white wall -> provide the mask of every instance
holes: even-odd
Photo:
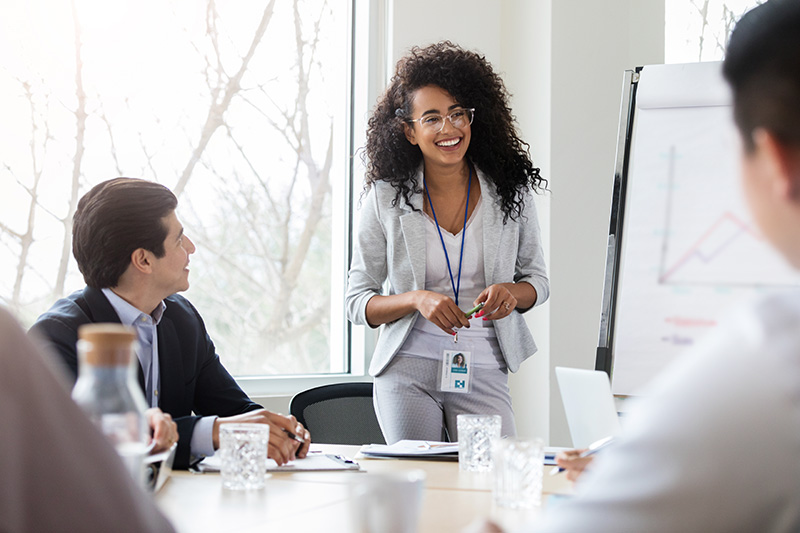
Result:
[[[517,118],[521,138],[529,144],[531,157],[535,165],[540,168],[542,176],[549,180],[551,175],[550,104],[551,94],[550,73],[551,67],[551,6],[549,1],[520,1],[502,2],[501,62],[499,68],[512,98],[512,108]],[[527,312],[526,318],[539,348],[538,353],[527,361],[516,374],[511,375],[509,380],[519,436],[540,437],[549,442],[549,413],[550,383],[548,378],[550,365],[550,300],[542,306]],[[551,264],[550,224],[551,212],[550,194],[537,196],[537,205],[547,265]]]
[[[552,243],[551,260],[551,366],[593,368],[598,337],[599,316],[615,154],[623,71],[639,65],[663,62],[664,38],[664,0],[554,0],[552,4],[551,143],[552,198],[550,227]],[[570,445],[570,440],[555,379],[551,371],[551,444]]]
[[[408,47],[446,39],[483,53],[503,77],[513,97],[512,104],[523,137],[531,146],[531,156],[549,182],[552,195],[537,203],[549,260],[551,291],[550,303],[529,313],[528,320],[541,351],[510,380],[520,435],[544,437],[556,446],[571,444],[556,385],[549,386],[552,366],[594,367],[610,200],[623,70],[640,65],[664,62],[664,0],[396,0],[389,5],[392,21],[390,49],[393,64]]]

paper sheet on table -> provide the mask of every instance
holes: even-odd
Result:
[[[375,444],[365,445],[359,450],[363,455],[373,457],[414,457],[418,458],[431,457],[457,457],[458,451],[458,443],[434,441],[410,440],[402,440],[394,444],[390,445]]]
[[[267,472],[308,472],[331,471],[360,471],[360,466],[357,462],[340,455],[330,454],[326,454],[318,452],[310,452],[306,458],[291,461],[279,467],[273,459],[267,459]],[[207,457],[199,464],[200,470],[206,472],[219,472],[221,468],[221,461],[218,455]]]
[[[458,443],[414,440],[402,440],[392,445],[373,444],[362,446],[360,453],[368,457],[422,458],[452,458],[457,459],[458,453]],[[558,452],[570,449],[563,447],[545,447],[544,465],[555,465],[555,456]]]

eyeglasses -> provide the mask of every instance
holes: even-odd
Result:
[[[419,123],[424,130],[434,133],[438,133],[443,130],[445,122],[445,117],[449,120],[453,127],[458,128],[466,127],[472,123],[474,116],[475,108],[458,108],[444,116],[437,114],[432,114],[426,115],[418,119],[407,120],[408,123]]]

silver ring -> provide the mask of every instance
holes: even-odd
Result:
[[[504,305],[505,310],[508,311],[510,310],[510,304],[507,302],[505,302]]]

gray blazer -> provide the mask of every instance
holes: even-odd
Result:
[[[386,291],[389,295],[425,289],[426,265],[425,219],[422,194],[411,196],[411,204],[418,210],[414,212],[402,198],[392,207],[395,190],[388,182],[377,182],[363,200],[359,229],[350,269],[346,301],[348,318],[355,324],[368,325],[364,311],[370,298],[383,292],[384,283],[388,280]],[[503,217],[495,187],[478,168],[477,172],[483,197],[483,255],[486,286],[498,283],[526,281],[534,287],[538,295],[535,305],[543,303],[549,297],[549,282],[546,272],[534,199],[530,193],[526,194],[524,215],[518,220],[509,220],[503,225]],[[516,372],[523,361],[535,353],[538,349],[520,312],[513,311],[511,315],[494,323],[500,348],[510,371]],[[369,371],[372,376],[380,375],[404,343],[420,313],[415,312],[385,325],[377,343]],[[422,183],[422,167],[417,182]]]

